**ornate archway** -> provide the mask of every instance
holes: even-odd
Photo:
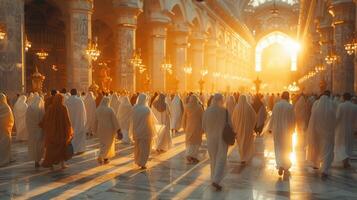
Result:
[[[255,51],[255,70],[258,72],[262,70],[262,56],[264,49],[276,43],[282,45],[286,50],[289,54],[291,59],[291,64],[290,68],[292,72],[297,70],[297,61],[298,53],[300,49],[300,47],[299,43],[286,34],[282,32],[278,31],[276,31],[268,34],[260,39],[256,46]]]

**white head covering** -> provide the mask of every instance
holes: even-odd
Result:
[[[132,112],[133,108],[128,97],[126,96],[125,96],[121,98],[121,103],[119,107],[118,116],[119,126],[120,124],[121,129],[126,130],[126,132],[129,128],[130,120],[131,120]]]
[[[136,106],[147,106],[147,95],[142,93],[140,94],[139,95],[137,99]]]

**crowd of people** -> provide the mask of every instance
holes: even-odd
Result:
[[[322,178],[327,178],[333,160],[339,162],[346,168],[350,167],[349,159],[352,155],[354,138],[357,128],[357,112],[356,99],[346,92],[343,96],[332,96],[328,90],[318,96],[314,95],[295,94],[291,95],[287,92],[280,94],[255,95],[234,93],[220,94],[209,94],[187,93],[183,94],[145,93],[127,94],[129,93],[102,92],[95,94],[91,92],[79,94],[76,89],[72,89],[69,93],[64,89],[59,92],[55,90],[44,96],[34,92],[27,95],[18,95],[15,99],[9,100],[4,93],[0,93],[0,166],[6,165],[12,161],[11,154],[11,143],[12,137],[19,141],[27,141],[29,158],[33,160],[36,168],[43,167],[54,169],[54,166],[59,164],[62,169],[69,167],[64,163],[71,157],[68,152],[72,150],[74,154],[81,154],[86,151],[86,143],[87,137],[98,137],[100,146],[97,160],[99,164],[107,164],[115,155],[115,140],[120,139],[124,144],[134,145],[134,162],[144,171],[152,151],[161,154],[172,148],[172,137],[178,134],[185,134],[186,153],[185,157],[188,164],[196,164],[200,162],[200,148],[202,144],[204,134],[206,134],[207,148],[210,161],[212,186],[218,191],[222,190],[221,182],[223,178],[226,164],[229,145],[223,138],[225,127],[230,126],[235,134],[241,165],[249,164],[255,153],[255,138],[267,134],[272,134],[273,138],[277,170],[279,175],[289,176],[291,164],[289,157],[292,150],[292,134],[296,131],[298,135],[298,145],[299,149],[306,152],[306,164],[316,170],[320,170]]]

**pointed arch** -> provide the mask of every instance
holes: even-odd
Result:
[[[257,44],[255,50],[255,70],[259,72],[260,71],[262,70],[262,54],[264,49],[274,44],[279,44],[285,47],[288,52],[289,52],[291,60],[291,71],[296,71],[297,69],[297,58],[300,47],[298,43],[288,35],[282,32],[278,31],[274,31],[261,38]]]

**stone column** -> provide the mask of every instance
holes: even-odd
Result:
[[[333,36],[333,27],[331,27],[331,23],[330,20],[328,20],[324,22],[318,22],[320,23],[318,29],[317,29],[320,36],[319,38],[319,42],[321,53],[321,57],[325,71],[323,77],[324,77],[327,84],[327,89],[332,91],[332,65],[330,65],[325,62],[325,58],[328,54],[329,48],[331,48],[331,44],[332,44],[334,39]],[[313,59],[315,58],[309,58],[309,60]],[[318,48],[316,45],[314,48]],[[311,68],[308,70],[312,70]]]
[[[24,42],[24,0],[0,0],[0,24],[5,31],[6,35],[4,40],[0,40],[0,91],[6,93],[11,96],[21,92],[25,92],[25,83],[24,50],[23,46]]]
[[[198,91],[199,87],[199,82],[201,78],[201,76],[200,72],[204,67],[204,43],[205,41],[204,36],[198,33],[194,33],[192,38],[190,39],[191,49],[191,53],[192,71],[192,87],[191,87],[194,91]],[[205,86],[206,88],[206,83]]]
[[[213,75],[213,73],[217,71],[217,41],[213,38],[209,38],[205,45],[205,66],[206,66],[209,73],[207,77],[206,84],[206,91],[208,91],[215,92],[217,88],[214,82],[215,81]]]
[[[167,31],[167,27],[166,23],[160,22],[151,22],[150,25],[149,53],[148,51],[149,57],[149,65],[151,73],[151,89],[154,91],[164,92],[166,89],[166,73],[161,67],[164,61],[164,59],[166,55],[166,45]]]
[[[138,5],[131,7],[130,4],[122,3],[115,1],[113,2],[117,12],[117,18],[116,25],[117,23],[116,36],[116,57],[114,73],[116,78],[115,85],[115,89],[123,89],[132,92],[136,91],[136,84],[135,67],[130,63],[130,59],[131,59],[136,47],[136,39],[137,17],[142,11]]]
[[[71,88],[75,88],[81,91],[87,91],[92,82],[92,73],[91,62],[90,58],[86,54],[86,50],[88,46],[88,42],[92,37],[91,23],[92,19],[91,18],[93,10],[93,0],[69,0],[69,10],[70,17],[69,22],[70,26],[69,33],[69,66],[67,75],[68,77],[68,86]]]
[[[186,90],[187,86],[187,81],[188,77],[186,76],[189,76],[184,73],[184,67],[187,67],[187,58],[188,38],[188,31],[175,31],[173,32],[174,36],[174,51],[173,66],[175,69],[176,78],[179,80],[178,90],[179,92],[183,92]]]
[[[349,56],[345,50],[344,45],[351,40],[351,36],[353,36],[354,29],[355,7],[354,3],[352,1],[336,1],[329,7],[333,14],[333,25],[335,29],[334,36],[335,43],[336,47],[336,52],[339,57],[338,62],[333,65],[333,85],[332,89],[334,93],[342,94],[345,92],[354,92],[354,65],[353,56]]]

